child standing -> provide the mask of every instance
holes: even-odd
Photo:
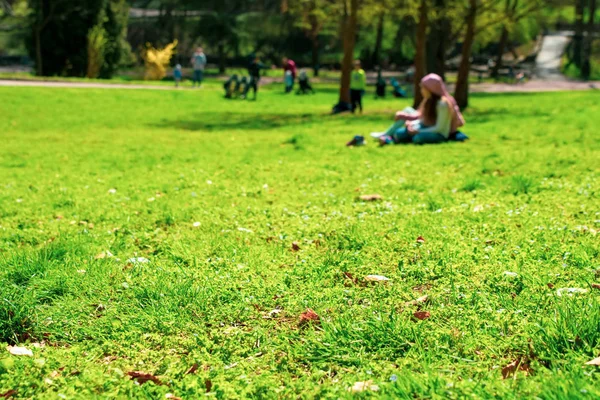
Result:
[[[179,64],[177,64],[173,72],[174,82],[175,80],[175,86],[178,87],[182,80],[182,66]]]
[[[289,70],[287,71],[285,71],[284,79],[285,85],[285,93],[290,93],[293,89],[294,79],[291,71]]]
[[[361,114],[363,110],[362,103],[362,96],[366,88],[366,76],[365,71],[361,68],[361,64],[360,60],[354,60],[354,69],[351,74],[350,91],[352,110],[353,114],[358,106]]]

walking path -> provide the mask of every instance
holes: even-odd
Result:
[[[535,76],[539,79],[547,81],[564,81],[566,80],[565,76],[561,73],[561,59],[570,40],[571,32],[558,32],[544,36],[541,48],[536,60]]]
[[[525,92],[569,91],[575,91],[595,89],[600,89],[600,82],[588,82],[570,81],[561,76],[561,79],[553,80],[542,80],[536,79],[522,84],[492,83],[470,84],[470,91],[474,93],[494,93]],[[47,87],[51,88],[114,89],[158,90],[168,91],[173,90],[198,90],[190,88],[176,88],[172,86],[124,84],[99,83],[73,82],[24,81],[26,80],[0,80],[0,87]]]

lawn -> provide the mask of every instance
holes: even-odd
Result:
[[[600,370],[585,363],[600,355],[600,291],[592,286],[600,280],[600,194],[598,120],[600,104],[594,92],[473,96],[466,115],[468,144],[345,148],[352,135],[386,128],[394,111],[408,105],[408,101],[365,99],[365,115],[327,115],[337,96],[333,88],[324,88],[315,96],[286,95],[265,87],[256,102],[224,101],[217,82],[202,90],[170,91],[25,88],[0,88],[0,395],[15,390],[14,398],[166,398],[167,393],[183,398],[339,398],[380,396],[386,398],[599,398]],[[10,355],[5,346],[17,344],[33,351],[33,357]],[[348,391],[356,382],[370,382],[366,391],[356,394]],[[388,282],[365,282],[370,274],[387,276]],[[381,201],[360,201],[359,195],[381,194]],[[308,308],[319,316],[319,321],[303,318]]]

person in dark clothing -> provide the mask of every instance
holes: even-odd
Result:
[[[308,75],[307,75],[306,71],[302,70],[299,75],[299,87],[297,91],[297,94],[315,93],[309,81]]]
[[[235,88],[239,86],[238,80],[238,76],[234,73],[224,84],[223,86],[225,90],[225,98],[229,99],[233,97],[235,93]]]
[[[253,100],[256,100],[260,78],[260,71],[266,69],[270,68],[261,63],[259,57],[255,56],[248,68],[248,71],[250,76],[249,89],[253,89]]]
[[[382,76],[382,71],[379,67],[377,79],[376,88],[375,98],[385,98],[387,82],[386,81]]]

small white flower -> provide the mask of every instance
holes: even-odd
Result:
[[[114,194],[118,191],[116,189],[112,188],[108,190],[108,193],[110,194]]]

